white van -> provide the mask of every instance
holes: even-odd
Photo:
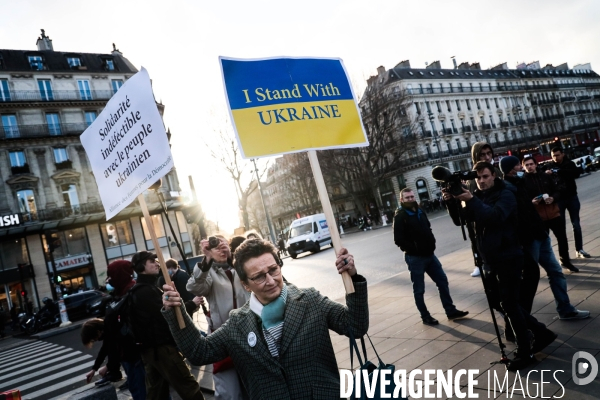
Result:
[[[287,250],[291,257],[295,259],[298,254],[308,251],[317,252],[324,246],[331,244],[331,237],[327,222],[324,213],[301,218],[293,221],[290,227],[287,245]]]

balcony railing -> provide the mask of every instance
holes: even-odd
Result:
[[[22,166],[11,166],[11,174],[14,175],[21,174],[30,173],[30,169],[28,164],[26,163]]]
[[[55,166],[56,170],[61,170],[72,169],[72,161],[70,160],[66,160],[59,163],[56,163]]]
[[[23,138],[27,138],[51,136],[72,135],[79,135],[89,126],[85,123],[72,123],[70,124],[54,124],[50,125],[46,124],[34,125],[29,125],[21,124],[14,126],[0,126],[0,139]]]
[[[413,89],[411,94],[418,95],[436,94],[455,93],[471,93],[500,92],[521,91],[536,92],[544,90],[557,89],[584,88],[600,88],[600,83],[586,82],[584,83],[558,84],[540,85],[517,85],[507,86],[479,87],[452,87]],[[549,104],[558,102],[558,98],[554,100],[542,100],[547,102],[545,103],[537,103],[540,104]],[[570,101],[574,100],[574,97],[563,97],[560,101]]]
[[[74,206],[48,209],[40,209],[35,212],[23,213],[23,220],[26,222],[45,221],[58,220],[73,216],[91,214],[100,213],[104,213],[104,208],[101,202],[93,202],[91,203],[85,203]]]
[[[33,90],[29,91],[11,90],[0,97],[0,102],[12,102],[49,101],[83,101],[106,100],[110,99],[114,93],[112,90],[86,90],[82,91],[76,90],[53,90],[42,92]]]
[[[505,121],[501,121],[500,125],[502,126],[500,127],[509,127],[509,122]]]

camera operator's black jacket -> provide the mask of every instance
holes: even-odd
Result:
[[[507,185],[512,184],[516,189],[516,196],[518,215],[518,231],[520,243],[524,245],[528,245],[534,240],[545,240],[548,235],[546,231],[544,223],[538,212],[532,202],[534,196],[530,196],[528,191],[526,178],[528,174],[525,174],[525,177],[521,178],[509,176],[505,176],[504,178]]]
[[[564,155],[562,164],[557,164],[556,162],[552,161],[547,164],[545,170],[557,170],[556,174],[558,179],[557,183],[562,196],[565,199],[577,195],[577,186],[575,180],[580,176],[582,172],[581,168],[577,167],[574,162],[570,160]]]
[[[403,251],[409,255],[416,256],[429,256],[434,253],[436,246],[436,241],[431,229],[430,223],[425,213],[419,207],[416,212],[405,209],[401,207],[396,211],[393,222],[394,238],[395,244]]]
[[[512,185],[508,185],[496,177],[493,187],[485,191],[476,190],[472,199],[466,203],[466,207],[461,209],[467,221],[473,223],[475,231],[478,250],[485,264],[496,265],[523,255],[518,236],[518,216],[516,195],[516,188]],[[459,227],[460,223],[457,207],[448,206],[448,210],[455,224]]]

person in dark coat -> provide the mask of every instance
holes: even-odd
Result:
[[[202,299],[198,296],[196,296],[185,289],[190,276],[187,272],[180,268],[179,264],[176,260],[171,258],[166,260],[165,262],[169,274],[172,281],[183,298],[187,313],[191,316],[199,309]],[[161,288],[165,282],[164,278],[161,274],[158,279],[157,287]]]
[[[507,366],[508,371],[515,371],[525,368],[536,361],[533,354],[540,350],[536,349],[544,343],[540,341],[532,347],[528,329],[533,332],[534,337],[545,337],[547,328],[522,308],[519,303],[519,289],[523,267],[523,252],[518,237],[518,213],[515,187],[496,177],[494,166],[487,162],[478,162],[474,168],[478,175],[476,181],[478,188],[473,194],[468,189],[463,189],[463,193],[456,197],[444,191],[445,201],[461,201],[464,206],[460,211],[455,207],[448,208],[454,223],[460,226],[461,220],[458,213],[462,211],[466,220],[473,223],[477,248],[482,258],[484,278],[500,300],[501,311],[507,316],[514,333],[517,348],[514,359],[510,360]]]
[[[566,213],[568,210],[573,230],[577,258],[589,258],[592,256],[583,250],[583,245],[582,232],[580,224],[580,219],[579,215],[581,206],[577,193],[577,186],[575,180],[580,176],[582,171],[570,160],[564,155],[562,147],[556,147],[552,148],[552,157],[553,161],[547,164],[545,173],[551,175],[556,174],[558,181],[561,194],[561,198],[558,203],[562,217],[566,225]]]
[[[561,266],[573,272],[579,272],[579,269],[571,263],[565,221],[561,216],[560,207],[558,206],[561,196],[558,186],[552,176],[539,171],[537,162],[534,157],[526,156],[521,160],[526,171],[524,178],[530,201],[533,203],[536,210],[545,224],[546,230],[552,230],[557,241]]]
[[[183,400],[199,400],[204,398],[197,381],[191,373],[176,345],[167,323],[161,313],[163,292],[156,285],[160,269],[156,254],[147,251],[139,251],[132,258],[133,267],[137,274],[137,282],[133,289],[130,318],[134,336],[139,347],[146,374],[147,400],[163,400],[169,398],[169,386],[172,386]],[[182,298],[178,297],[179,304],[184,306]]]
[[[445,312],[449,320],[464,318],[469,312],[457,310],[450,295],[448,280],[438,259],[434,254],[436,241],[427,216],[417,204],[414,193],[411,188],[405,188],[400,192],[401,206],[395,214],[393,225],[395,243],[404,253],[405,262],[407,263],[413,285],[413,292],[416,305],[424,324],[429,325],[436,325],[440,322],[432,317],[427,308],[424,301],[425,285],[425,273],[436,283]]]

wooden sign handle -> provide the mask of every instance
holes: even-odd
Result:
[[[146,223],[148,229],[150,233],[151,239],[154,246],[154,249],[159,259],[160,268],[164,278],[167,285],[172,285],[171,279],[167,269],[164,257],[160,248],[152,220],[147,207],[143,193],[141,193],[137,198],[143,213]],[[185,329],[185,323],[180,308],[175,308],[176,317],[179,325],[180,329]]]
[[[332,243],[337,257],[342,246],[337,225],[329,199],[317,155],[315,150],[307,150],[308,156],[318,192],[330,232]],[[342,272],[342,278],[347,295],[355,292],[352,280],[350,276],[347,272]]]

